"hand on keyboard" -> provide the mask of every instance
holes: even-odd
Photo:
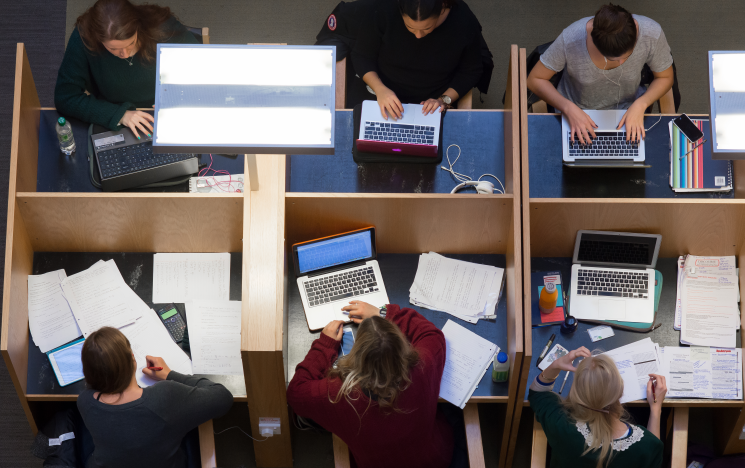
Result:
[[[422,101],[420,104],[424,106],[422,110],[423,115],[433,114],[434,112],[439,109],[441,113],[444,108],[444,102],[440,99],[429,99],[426,101]]]
[[[594,129],[598,127],[594,122],[584,111],[574,104],[570,103],[565,112],[564,112],[570,125],[571,131],[571,141],[574,142],[574,137],[576,136],[580,143],[585,144],[591,144],[593,139],[596,138]]]
[[[121,120],[122,125],[127,126],[134,134],[139,139],[141,139],[137,130],[139,129],[142,133],[151,136],[153,131],[153,126],[149,123],[154,122],[153,116],[146,112],[140,111],[126,111]]]
[[[621,129],[622,125],[626,125],[626,141],[638,141],[645,138],[644,119],[644,114],[646,107],[638,100],[631,105],[622,118],[617,128],[617,129]]]
[[[384,89],[380,91],[376,91],[377,100],[380,107],[382,116],[387,120],[389,115],[395,120],[401,119],[403,115],[404,111],[402,104],[394,92],[386,87],[383,87]]]

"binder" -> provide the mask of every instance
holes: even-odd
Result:
[[[733,186],[731,161],[719,160],[712,160],[710,127],[707,119],[692,120],[704,134],[704,139],[709,141],[697,146],[689,141],[677,127],[673,124],[672,120],[668,123],[670,139],[670,185],[674,192],[728,192],[732,190]]]

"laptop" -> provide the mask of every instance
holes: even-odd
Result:
[[[571,314],[578,319],[651,323],[654,319],[654,300],[655,274],[654,269],[658,256],[661,240],[661,235],[581,230],[577,234],[573,258],[571,277]]]
[[[403,104],[404,111],[401,119],[395,120],[391,117],[387,120],[383,118],[377,101],[364,101],[362,105],[360,128],[357,143],[357,151],[365,152],[428,157],[437,157],[442,115],[439,111],[426,115],[422,114],[423,105],[414,104]]]
[[[351,301],[357,299],[379,307],[389,303],[389,301],[376,257],[375,227],[369,227],[292,245],[295,273],[309,329],[314,331],[323,329],[330,321],[337,320],[350,321],[349,317],[343,314],[341,309]]]
[[[619,130],[615,129],[627,110],[584,110],[587,114],[599,127],[594,130],[596,137],[590,145],[583,145],[575,136],[573,144],[571,140],[571,127],[565,115],[562,115],[563,163],[568,166],[583,167],[649,167],[645,163],[645,144],[644,140],[637,142],[626,142],[626,134],[625,125]]]

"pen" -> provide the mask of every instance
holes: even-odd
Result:
[[[564,379],[560,388],[559,394],[562,394],[564,388],[568,378],[570,371],[566,371],[566,373]],[[573,363],[572,364],[573,366]]]
[[[147,367],[147,369],[155,371],[161,371],[164,369],[161,367]]]
[[[652,378],[652,389],[653,393],[654,403],[656,403],[656,379]]]
[[[705,138],[704,140],[694,146],[691,150],[687,152],[683,155],[678,158],[681,159],[682,159],[686,157],[689,153],[693,152],[693,151],[704,143],[708,142],[707,141]]]
[[[552,334],[548,342],[539,356],[536,365],[539,365],[540,363],[544,358],[549,349],[553,342],[556,336],[555,334],[556,333]]]

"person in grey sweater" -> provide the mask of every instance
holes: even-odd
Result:
[[[187,462],[181,443],[186,434],[206,421],[227,414],[233,403],[233,396],[225,387],[206,379],[181,374],[170,369],[162,358],[147,356],[148,366],[156,370],[145,368],[141,371],[159,382],[147,388],[139,388],[136,378],[136,362],[128,340],[117,328],[103,327],[86,338],[82,352],[83,370],[88,388],[80,394],[77,404],[83,420],[92,437],[95,449],[85,462],[86,468],[150,467],[167,468],[183,468]]]

